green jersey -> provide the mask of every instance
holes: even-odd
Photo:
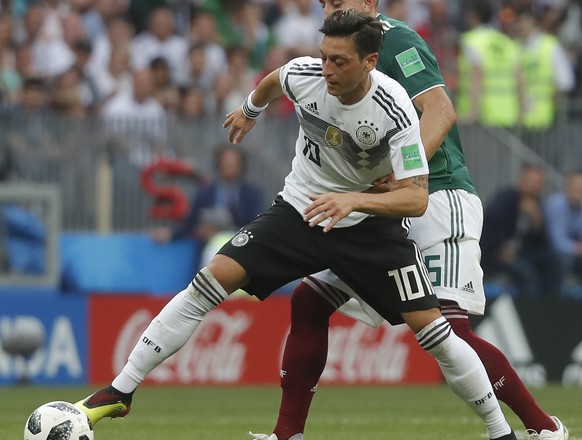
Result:
[[[384,23],[385,31],[384,41],[382,46],[377,65],[377,69],[396,80],[404,87],[411,99],[435,87],[446,87],[438,66],[436,58],[428,44],[412,29],[400,21],[389,18],[380,14],[378,18]],[[466,166],[464,156],[457,125],[455,123],[436,152],[429,162],[429,193],[445,189],[461,189],[477,194]]]

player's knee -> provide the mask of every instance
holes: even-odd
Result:
[[[438,308],[432,308],[434,309],[420,310],[412,312],[403,312],[402,316],[404,320],[414,333],[416,334],[438,319],[442,317],[442,316]]]

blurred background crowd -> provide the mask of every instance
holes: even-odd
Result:
[[[15,112],[32,112],[50,109],[74,117],[93,115],[130,117],[167,113],[192,118],[215,114],[221,116],[238,105],[263,75],[297,55],[318,55],[322,14],[319,2],[314,0],[4,0],[0,7],[0,106]],[[389,16],[404,21],[421,35],[433,48],[448,86],[454,94],[462,86],[462,36],[478,24],[487,24],[506,35],[525,51],[533,32],[544,32],[556,37],[564,52],[556,56],[557,90],[571,97],[582,97],[582,3],[578,0],[491,0],[492,14],[488,17],[478,17],[478,23],[470,16],[473,2],[456,0],[380,0],[379,10]],[[287,117],[293,108],[283,105],[270,113]]]
[[[270,105],[263,122],[245,142],[235,172],[225,171],[222,162],[225,138],[222,128],[223,115],[239,105],[263,76],[298,55],[318,56],[323,9],[317,0],[0,0],[0,181],[56,185],[62,210],[61,228],[65,231],[118,231],[153,230],[151,238],[161,242],[191,236],[208,241],[211,235],[200,231],[234,230],[271,202],[290,166],[296,129],[293,106],[284,98]],[[469,165],[486,209],[483,246],[486,275],[499,273],[517,283],[516,291],[535,292],[545,278],[564,277],[564,291],[582,297],[578,272],[582,273],[582,131],[582,0],[379,0],[379,12],[408,24],[431,45],[456,106]],[[40,227],[12,204],[4,204],[0,214],[0,238],[14,234],[44,243]],[[220,210],[200,210],[201,196],[228,201],[229,218]],[[250,202],[239,200],[252,192],[252,210],[239,217],[232,206],[248,208]],[[562,208],[565,221],[546,225],[546,217]],[[185,176],[189,181],[185,187],[176,181]],[[561,261],[560,268],[547,263]]]

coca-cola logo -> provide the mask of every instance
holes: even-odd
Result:
[[[157,367],[148,375],[148,379],[161,383],[168,382],[189,383],[193,382],[230,384],[239,381],[244,371],[246,352],[246,345],[239,341],[241,336],[249,328],[252,322],[252,317],[244,311],[239,311],[229,314],[219,309],[215,309],[207,315],[189,340],[180,350]],[[113,370],[117,373],[123,368],[132,349],[153,317],[149,311],[141,309],[137,311],[130,316],[120,332],[114,348],[113,357]]]
[[[360,322],[356,322],[350,326],[330,326],[328,359],[325,370],[321,378],[321,382],[371,383],[380,382],[401,382],[405,377],[411,345],[404,340],[404,336],[410,331],[407,326],[391,326],[385,323],[377,329],[372,328]]]

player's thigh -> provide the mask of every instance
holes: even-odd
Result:
[[[439,299],[455,301],[463,309],[476,314],[483,314],[485,303],[483,283],[483,272],[480,264],[481,254],[479,242],[481,234],[483,215],[481,203],[477,196],[461,190],[435,192],[431,197],[427,213],[423,217],[411,220],[411,229],[409,237],[414,239],[422,250],[424,262],[430,275],[431,281],[436,294]]]
[[[419,250],[414,242],[405,238],[401,223],[377,218],[370,218],[357,227],[346,228],[345,237],[328,247],[333,253],[333,271],[340,278],[366,302],[391,323],[403,323],[401,313],[427,309],[438,307],[439,303],[435,296]]]
[[[240,229],[238,233],[220,249],[218,253],[235,261],[243,268],[248,277],[248,282],[241,286],[248,293],[263,299],[275,290],[288,283],[302,277],[321,270],[327,266],[321,255],[313,237],[318,231],[308,225],[292,206],[280,200],[252,222]]]
[[[305,278],[303,282],[307,284],[318,294],[326,300],[340,312],[347,316],[360,321],[375,328],[379,326],[384,320],[381,315],[356,294],[357,293],[330,270],[328,269]]]
[[[423,216],[410,219],[410,229],[408,237],[414,240],[423,252],[441,242],[467,240],[480,240],[483,223],[483,209],[479,197],[464,190],[442,190],[430,194],[428,208]]]

